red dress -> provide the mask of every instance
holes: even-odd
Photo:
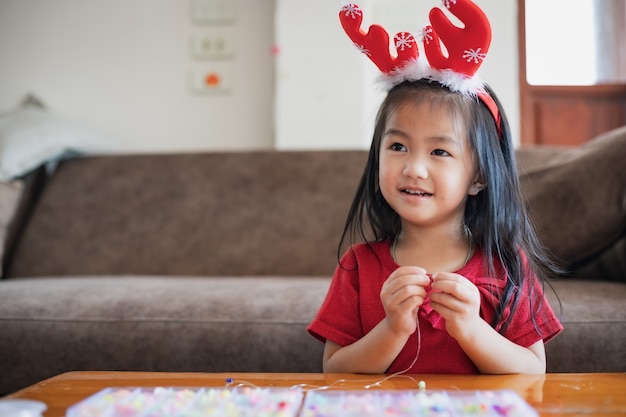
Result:
[[[356,245],[346,252],[336,270],[326,297],[317,315],[307,328],[309,333],[321,341],[329,340],[343,346],[354,343],[374,328],[386,316],[380,298],[380,293],[383,283],[392,272],[400,266],[391,258],[389,241],[371,243],[372,251],[364,244]],[[455,340],[446,332],[444,319],[425,302],[419,309],[420,351],[418,359],[408,373],[479,373],[477,368]],[[534,276],[526,277],[522,295],[513,318],[504,334],[506,338],[523,347],[528,347],[540,340],[548,341],[558,334],[563,328],[544,296],[541,286]],[[485,276],[481,251],[477,250],[467,264],[456,273],[463,275],[478,287],[481,297],[481,317],[490,324],[494,315],[498,297],[505,285],[505,280]],[[418,335],[416,331],[411,337],[386,372],[391,373],[405,371],[415,359],[418,348]],[[532,300],[527,294],[530,282],[534,287]]]

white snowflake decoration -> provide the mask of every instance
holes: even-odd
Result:
[[[344,4],[342,7],[341,11],[344,12],[345,16],[349,16],[353,19],[356,19],[356,16],[361,16],[362,14],[361,10],[359,9],[357,5],[351,3],[349,4]]]
[[[442,2],[444,7],[450,10],[451,4],[456,4],[457,0],[443,0]]]
[[[397,35],[396,35],[394,39],[395,41],[395,45],[396,49],[399,49],[404,52],[405,48],[412,48],[413,44],[415,40],[412,34],[407,32],[402,32]]]
[[[473,49],[465,50],[463,55],[462,58],[466,58],[467,62],[472,62],[472,60],[475,64],[479,64],[478,63],[486,58],[486,53],[482,53],[480,48],[479,48],[475,50]]]
[[[432,33],[433,35],[433,31],[432,27],[423,27],[420,31],[420,40],[426,44],[428,44],[434,39]]]
[[[356,43],[352,44],[357,48],[358,51],[368,56],[372,55],[371,54],[371,52],[362,45]]]

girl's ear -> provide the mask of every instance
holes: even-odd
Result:
[[[482,175],[478,174],[477,174],[475,179],[473,183],[470,186],[468,191],[468,195],[474,196],[476,195],[486,187],[482,179]]]

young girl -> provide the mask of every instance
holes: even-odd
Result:
[[[307,330],[325,344],[323,367],[325,372],[370,373],[546,373],[545,343],[563,329],[544,296],[540,279],[554,270],[534,235],[521,199],[509,126],[499,101],[486,85],[478,97],[454,91],[433,77],[397,82],[389,91],[379,110],[367,164],[347,219],[339,248],[349,239],[352,244],[340,260],[324,303]]]

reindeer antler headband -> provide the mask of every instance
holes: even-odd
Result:
[[[368,32],[364,32],[361,27],[363,17],[361,9],[355,4],[345,4],[339,14],[341,23],[346,33],[360,51],[369,57],[382,72],[388,89],[404,81],[414,81],[422,79],[434,80],[456,92],[479,98],[489,109],[500,132],[500,115],[494,99],[488,94],[476,73],[486,56],[491,42],[491,26],[484,12],[475,4],[469,0],[443,0],[444,6],[464,23],[464,28],[454,26],[440,8],[433,8],[429,14],[431,24],[422,29],[421,37],[427,61],[420,59],[416,38],[410,32],[400,32],[394,36],[394,46],[397,52],[396,58],[391,55],[389,45],[389,35],[383,27],[375,24],[370,26]],[[446,46],[447,57],[441,49],[441,42]]]

